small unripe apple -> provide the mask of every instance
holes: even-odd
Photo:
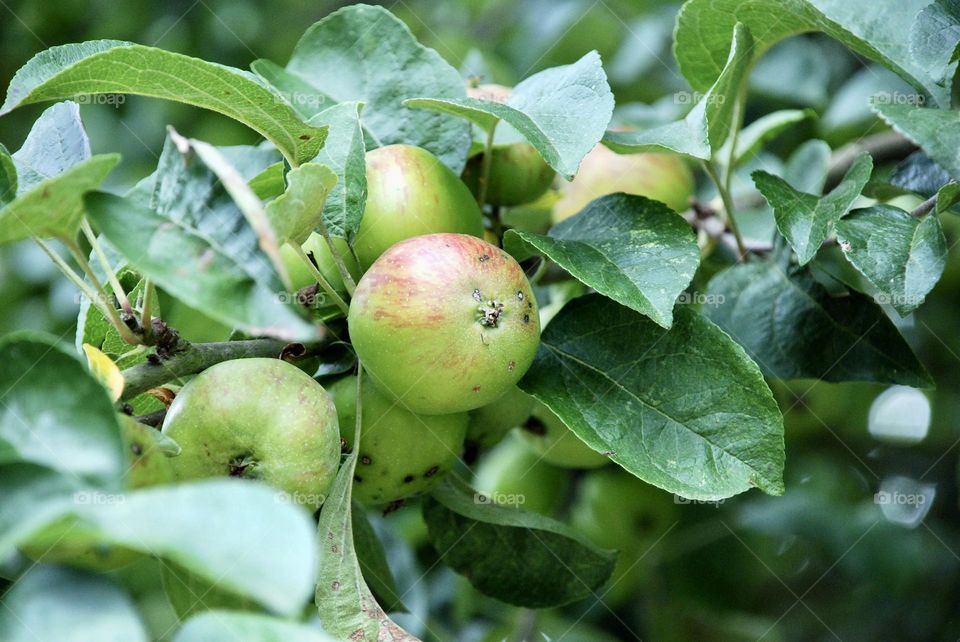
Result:
[[[584,158],[573,181],[566,184],[562,190],[563,194],[554,207],[553,221],[557,223],[579,212],[593,200],[601,196],[621,192],[642,196],[665,203],[671,209],[680,212],[686,209],[695,187],[693,176],[689,168],[679,156],[667,153],[619,154],[598,143]]]
[[[365,378],[362,393],[362,420],[360,444],[352,491],[353,498],[366,505],[384,504],[420,494],[428,490],[454,466],[462,452],[467,422],[466,413],[443,415],[420,415],[407,411],[394,401],[385,396]],[[357,377],[349,376],[339,380],[330,387],[341,427],[341,433],[349,446],[353,449],[356,420]]]
[[[488,501],[550,515],[557,506],[566,487],[568,479],[567,471],[549,464],[532,451],[515,436],[509,436],[484,455],[477,466],[474,487],[478,494]]]
[[[52,563],[56,562],[103,572],[115,569],[142,558],[142,553],[123,547],[100,543],[97,535],[87,536],[75,524],[70,517],[54,522],[32,536],[29,542],[19,547],[23,553],[34,560]],[[170,483],[175,479],[170,457],[177,452],[177,445],[154,428],[140,423],[126,415],[120,415],[121,438],[127,457],[126,486],[134,489]]]
[[[539,318],[532,289],[521,267],[508,253],[480,239],[462,234],[434,234],[408,239],[390,248],[363,276],[351,301],[348,322],[352,344],[375,385],[410,411],[422,414],[448,414],[467,411],[493,402],[514,386],[531,365],[539,342]]]
[[[259,479],[289,494],[293,501],[314,510],[320,505],[333,481],[340,461],[340,440],[336,412],[330,396],[322,386],[295,366],[278,359],[250,358],[222,362],[200,373],[185,385],[169,407],[162,430],[180,445],[182,453],[171,461],[178,480],[188,480],[221,476]]]
[[[619,551],[617,563],[609,584],[608,600],[615,605],[636,592],[637,585],[646,579],[657,557],[656,544],[675,523],[678,517],[677,506],[669,493],[644,482],[618,467],[611,467],[602,470],[592,471],[581,480],[570,511],[570,525],[599,547]]]
[[[530,416],[535,400],[514,385],[503,396],[491,403],[471,411],[467,432],[467,440],[481,447],[488,447],[502,440],[505,435],[513,428],[522,425]]]
[[[416,236],[443,232],[467,234],[482,238],[483,232],[482,214],[473,196],[461,180],[435,156],[422,148],[408,145],[390,145],[367,152],[366,160],[367,197],[363,217],[353,245],[361,269],[365,270],[382,254],[395,243]]]
[[[537,402],[532,411],[532,416],[518,432],[529,446],[544,459],[554,465],[567,468],[595,468],[609,463],[608,457],[590,448],[557,417],[551,410],[541,403]]]
[[[319,271],[328,281],[334,289],[341,293],[345,293],[346,289],[338,267],[328,245],[325,240],[320,234],[313,233],[301,247],[308,256],[312,254]],[[313,274],[296,253],[289,245],[285,244],[281,248],[281,256],[290,277],[294,289],[298,290],[316,282]],[[354,279],[359,279],[361,272],[346,240],[338,238],[332,238],[333,245],[340,253],[349,272]]]
[[[505,143],[495,143],[492,149],[487,186],[484,198],[486,203],[499,206],[512,206],[533,202],[547,190],[553,181],[555,173],[534,146],[525,141]],[[463,179],[475,195],[480,194],[484,160],[484,151],[470,158],[463,172]],[[509,87],[494,84],[467,88],[468,97],[495,102],[505,102],[512,91]],[[507,127],[501,122],[500,128]]]

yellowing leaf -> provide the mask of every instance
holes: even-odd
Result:
[[[82,347],[86,356],[89,368],[97,380],[104,385],[108,392],[112,401],[116,402],[120,399],[124,386],[124,380],[118,366],[104,353],[93,345],[84,343]]]

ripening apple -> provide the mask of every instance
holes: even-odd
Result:
[[[180,445],[182,453],[172,461],[178,480],[187,480],[223,476],[261,480],[289,494],[294,501],[312,509],[319,507],[335,476],[340,462],[340,440],[336,412],[329,394],[320,384],[296,367],[279,359],[251,358],[221,362],[200,373],[185,385],[168,410],[161,430]]]
[[[479,238],[460,234],[434,234],[408,239],[390,248],[363,276],[351,301],[348,322],[351,341],[373,384],[410,411],[421,414],[449,414],[471,410],[493,402],[513,387],[531,365],[539,342],[540,327],[536,302],[530,285],[520,265],[509,254]]]
[[[491,403],[471,411],[469,415],[470,419],[467,430],[467,440],[480,447],[486,447],[491,446],[502,440],[512,428],[520,426],[530,417],[535,400],[514,385],[503,395]]]
[[[367,197],[364,212],[353,246],[362,271],[368,269],[380,255],[397,242],[416,236],[442,232],[466,234],[481,238],[483,234],[482,214],[473,196],[461,180],[435,156],[426,150],[414,146],[397,144],[378,148],[366,154]]]
[[[352,492],[353,498],[366,505],[384,504],[420,494],[428,490],[454,466],[462,452],[467,423],[466,413],[443,415],[419,415],[405,410],[397,403],[384,395],[365,378],[361,405],[362,419],[360,445]],[[348,445],[353,449],[356,421],[357,377],[349,376],[336,381],[330,388],[337,411],[342,434]]]
[[[551,185],[556,174],[533,145],[523,140],[501,143],[495,143],[492,148],[487,186],[484,199],[486,203],[499,206],[513,206],[532,202],[545,193]],[[469,97],[495,102],[505,102],[513,89],[501,85],[490,84],[466,88]],[[463,179],[475,195],[479,194],[484,161],[484,151],[470,158],[463,172]],[[502,122],[498,127],[502,129],[509,126]]]
[[[690,169],[680,157],[674,154],[658,153],[619,154],[599,143],[584,158],[574,179],[562,188],[563,195],[554,206],[553,221],[557,223],[579,212],[593,200],[601,196],[620,192],[644,196],[661,202],[678,212],[685,210],[694,191],[694,180]]]
[[[96,532],[87,533],[68,516],[50,524],[31,536],[29,540],[20,546],[20,550],[30,558],[39,561],[64,564],[104,572],[124,566],[143,557],[142,553],[130,549],[101,542]],[[175,480],[170,458],[178,452],[178,447],[172,440],[163,436],[157,429],[140,423],[126,415],[120,415],[121,440],[127,457],[126,487],[134,489],[170,483]]]
[[[531,417],[518,432],[526,443],[537,453],[552,465],[568,468],[595,468],[609,463],[608,457],[592,449],[564,424],[561,419],[542,403],[536,402]]]
[[[514,505],[525,510],[548,514],[554,513],[564,493],[568,480],[568,472],[545,461],[530,449],[515,435],[511,435],[484,454],[477,466],[473,487],[478,493],[495,502],[508,505]]]

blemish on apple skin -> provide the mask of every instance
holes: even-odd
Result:
[[[473,385],[472,391],[475,393],[479,393],[481,389],[481,386],[479,385],[475,385],[474,387]]]
[[[472,296],[475,300],[479,302],[482,301],[482,296],[481,292],[478,288],[473,290]]]
[[[528,324],[530,321],[530,315],[528,314],[524,314],[523,319],[524,324]]]
[[[483,263],[491,259],[490,255],[484,254],[478,258],[479,262]]]
[[[439,472],[439,466],[435,465],[429,469],[425,472],[424,476],[427,478],[431,478]]]
[[[403,482],[405,483],[409,483],[413,481],[414,480],[414,476],[409,474],[403,478]]]
[[[508,364],[507,369],[510,371],[514,370],[516,365],[515,361],[511,360]]]
[[[362,456],[360,460],[361,463],[365,465],[369,465],[373,462],[369,456]]]
[[[354,481],[358,483],[362,483],[362,477],[358,475],[355,474],[354,477]]]

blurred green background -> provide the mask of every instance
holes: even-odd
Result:
[[[414,615],[398,618],[415,633],[456,640],[517,639],[532,629],[559,639],[797,640],[956,639],[960,636],[960,523],[956,488],[960,363],[960,266],[952,249],[944,278],[915,315],[898,323],[939,386],[935,392],[887,391],[883,386],[805,382],[773,385],[787,419],[787,495],[778,499],[751,492],[718,505],[677,504],[668,495],[652,501],[669,504],[671,517],[630,554],[641,571],[630,588],[539,616],[492,603],[476,594],[463,579],[432,565],[435,554],[422,546],[411,556],[397,539],[421,542],[415,511],[400,511],[381,520],[400,585],[411,588],[407,601]],[[480,50],[497,83],[511,84],[545,67],[572,62],[591,49],[600,50],[618,102],[617,123],[642,125],[670,120],[690,106],[680,97],[687,88],[671,56],[671,34],[678,3],[649,0],[507,0],[447,2],[402,0],[384,5],[404,20],[419,39],[459,67],[472,49]],[[299,36],[312,23],[346,3],[283,0],[41,1],[0,1],[0,81],[5,87],[17,69],[38,51],[59,44],[99,38],[126,39],[243,68],[259,57],[284,63]],[[753,70],[748,119],[784,107],[811,107],[821,116],[781,137],[754,163],[775,169],[798,142],[818,136],[837,146],[883,130],[867,108],[867,97],[878,91],[910,91],[900,80],[821,36],[800,36],[774,47]],[[168,124],[189,135],[219,144],[254,143],[256,134],[221,116],[160,101],[127,96],[121,105],[86,105],[81,110],[95,152],[120,151],[125,161],[111,177],[110,188],[126,187],[152,170]],[[36,246],[26,243],[0,248],[0,334],[19,329],[46,330],[71,342],[77,307],[74,291]],[[16,150],[45,104],[21,109],[0,119],[0,142]],[[951,248],[960,235],[956,217],[945,213],[943,221]],[[920,504],[882,503],[879,498],[922,497]]]

